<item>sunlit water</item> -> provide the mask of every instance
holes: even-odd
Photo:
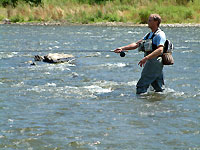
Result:
[[[15,149],[22,150],[142,150],[146,149],[151,150],[200,150],[200,52],[200,28],[191,27],[189,28],[162,28],[173,43],[175,47],[173,54],[175,61],[174,65],[164,67],[166,89],[164,93],[155,93],[151,92],[139,97],[135,93],[135,87],[141,72],[141,68],[137,65],[143,54],[136,51],[131,51],[126,53],[126,57],[122,58],[117,54],[108,51],[112,49],[138,40],[150,30],[145,27],[102,27],[80,26],[32,26],[0,25],[0,32],[0,146],[0,150],[11,150]],[[43,56],[49,53],[59,53],[74,54],[75,60],[71,63],[55,64],[51,64],[40,62],[35,66],[31,66],[27,61],[33,61],[34,54]]]

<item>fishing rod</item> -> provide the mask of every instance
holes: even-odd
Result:
[[[7,52],[55,52],[53,51],[58,52],[114,52],[114,49],[113,51],[105,50],[73,50],[71,49],[69,50],[70,49],[66,50],[68,49],[64,50],[54,49],[55,50],[47,49],[43,49],[41,50],[24,50],[10,51],[0,51],[0,53]]]
[[[114,50],[59,50],[55,52],[105,52],[103,53],[110,52],[114,52]],[[9,51],[12,52],[16,52],[14,53],[23,52],[53,52],[53,50],[25,50],[21,51]],[[121,51],[120,54],[121,57],[125,57],[126,53],[125,55],[125,51]],[[0,53],[4,53],[5,52],[10,53],[6,51],[0,51]]]

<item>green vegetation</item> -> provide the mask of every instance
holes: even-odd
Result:
[[[0,21],[6,18],[10,19],[12,23],[13,22],[42,22],[40,21],[49,22],[55,21],[62,22],[77,23],[81,23],[85,24],[99,22],[124,22],[141,23],[145,23],[150,13],[156,13],[160,14],[163,19],[163,23],[200,23],[200,0],[1,0],[0,5]]]

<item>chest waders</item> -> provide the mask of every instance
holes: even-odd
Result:
[[[141,76],[136,86],[136,94],[139,94],[147,92],[147,90],[151,84],[155,91],[156,92],[162,92],[163,90],[164,81],[163,74],[163,68],[162,57],[160,56],[157,57],[152,59],[147,60],[147,61],[142,71]],[[152,47],[153,51],[149,52],[144,52],[144,56],[146,56],[158,48],[157,47],[152,41]],[[150,39],[153,41],[154,36],[157,36],[154,34],[158,31],[155,31]],[[150,32],[146,37],[145,39],[148,39],[150,34]]]

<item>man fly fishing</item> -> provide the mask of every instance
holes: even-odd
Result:
[[[143,39],[131,44],[118,48],[114,50],[115,53],[119,53],[124,51],[131,50],[138,48],[139,48],[139,51],[143,51],[144,53],[144,57],[139,61],[138,65],[140,65],[140,67],[144,67],[142,71],[141,76],[136,86],[136,93],[139,94],[146,93],[150,85],[154,88],[155,92],[161,92],[164,90],[163,87],[164,83],[163,74],[163,68],[162,57],[161,57],[166,39],[165,33],[159,28],[160,22],[161,24],[161,19],[160,15],[156,14],[151,14],[149,17],[148,22],[148,26],[151,30],[151,32],[150,33],[145,35]]]

